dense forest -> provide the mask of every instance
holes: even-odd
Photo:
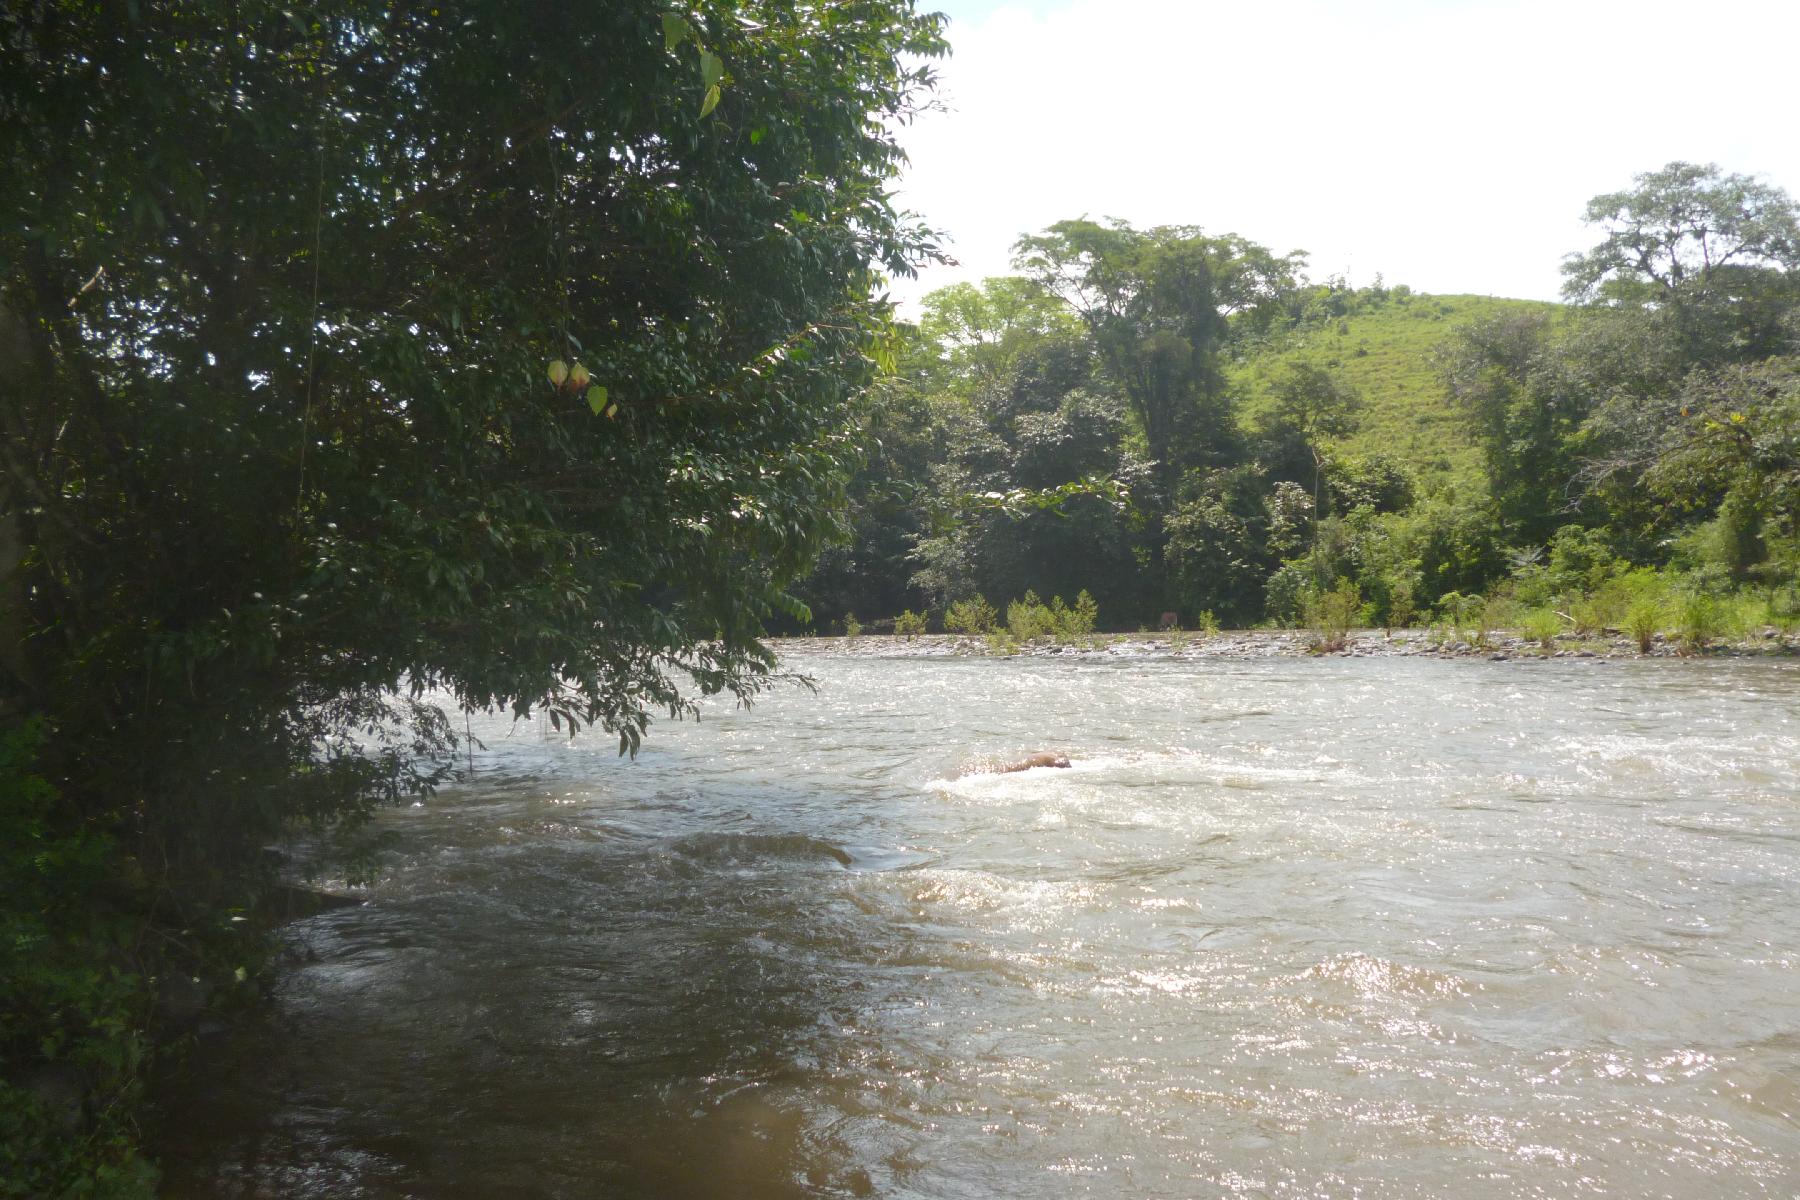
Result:
[[[1137,629],[1173,613],[1186,625],[1295,624],[1329,601],[1365,625],[1401,625],[1475,603],[1598,629],[1633,620],[1686,629],[1700,640],[1760,621],[1792,622],[1800,557],[1800,209],[1781,189],[1711,166],[1672,163],[1587,206],[1597,243],[1565,259],[1566,305],[1415,294],[1406,287],[1306,281],[1303,257],[1184,225],[1141,230],[1121,221],[1067,220],[1015,244],[1016,275],[942,289],[927,296],[897,373],[869,393],[870,450],[851,486],[848,535],[801,587],[819,624],[840,629],[891,616],[980,626],[1015,600],[1090,597],[1102,628]]]

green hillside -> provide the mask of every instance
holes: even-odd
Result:
[[[1453,478],[1480,475],[1480,453],[1468,437],[1468,425],[1452,409],[1434,363],[1435,349],[1457,328],[1477,320],[1506,313],[1549,310],[1559,307],[1550,303],[1467,295],[1433,296],[1396,290],[1384,303],[1314,328],[1291,334],[1253,354],[1234,369],[1234,378],[1246,391],[1245,418],[1253,420],[1266,398],[1267,383],[1290,361],[1307,360],[1334,370],[1359,391],[1365,403],[1359,430],[1340,445],[1349,453],[1364,454],[1381,451],[1397,457],[1412,469],[1424,490]]]

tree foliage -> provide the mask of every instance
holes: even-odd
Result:
[[[1783,352],[1800,332],[1792,321],[1800,296],[1800,207],[1785,191],[1751,177],[1684,162],[1674,162],[1636,177],[1633,189],[1597,197],[1587,206],[1586,219],[1606,232],[1599,245],[1565,259],[1566,293],[1570,298],[1599,307],[1650,314],[1656,332],[1685,364],[1714,366]]]
[[[1779,188],[1712,168],[1673,163],[1588,207],[1604,240],[1566,262],[1574,304],[1563,309],[1491,302],[1475,311],[1398,287],[1305,282],[1301,259],[1182,225],[1139,230],[1121,221],[1062,221],[1015,244],[1017,277],[943,291],[928,299],[907,368],[941,437],[942,458],[913,477],[915,496],[938,499],[940,519],[914,525],[915,597],[943,605],[978,593],[1008,597],[1092,588],[1105,620],[1117,626],[1209,611],[1230,621],[1300,620],[1307,602],[1350,580],[1369,619],[1403,622],[1449,595],[1469,598],[1501,585],[1531,592],[1533,606],[1581,589],[1603,591],[1644,564],[1741,583],[1790,580],[1800,569],[1800,530],[1796,530],[1792,362],[1800,347],[1800,275],[1794,255],[1797,208]],[[1130,513],[1096,507],[959,510],[947,497],[1047,495],[1099,476],[1129,484]],[[1374,353],[1355,327],[1388,339]]]
[[[242,897],[262,843],[295,820],[330,824],[429,785],[443,770],[451,729],[429,699],[605,727],[631,749],[655,714],[684,712],[701,693],[753,694],[771,677],[761,622],[797,608],[789,586],[836,532],[863,388],[892,354],[880,277],[910,270],[932,238],[887,199],[902,157],[893,133],[927,95],[942,25],[903,0],[802,7],[774,0],[414,6],[204,1],[192,4],[6,6],[0,23],[0,551],[0,716],[43,719],[42,771],[60,788],[59,823],[110,821],[139,878],[174,881],[134,901],[161,919]]]
[[[681,676],[704,691],[751,688],[768,661],[754,641],[760,618],[785,606],[783,589],[831,529],[853,391],[866,380],[883,313],[870,267],[904,272],[925,241],[889,209],[884,191],[901,158],[880,118],[905,118],[930,75],[898,56],[939,50],[936,25],[899,2],[839,10],[700,8],[669,24],[656,4],[418,10],[354,5],[19,10],[8,31],[5,330],[21,349],[6,380],[7,515],[26,529],[30,659],[14,684],[33,707],[58,712],[76,695],[108,725],[206,706],[209,720],[281,723],[407,682],[477,706],[537,707],[614,729],[630,744],[655,710],[682,708]],[[590,411],[584,389],[546,383],[545,362],[566,358],[607,392],[606,418]]]
[[[1652,302],[1686,305],[1742,280],[1746,273],[1769,270],[1785,272],[1800,268],[1800,214],[1785,191],[1749,176],[1724,172],[1714,164],[1698,165],[1678,161],[1636,177],[1633,189],[1596,196],[1585,209],[1586,222],[1603,227],[1606,236],[1596,247],[1565,259],[1566,290],[1571,299],[1629,304]]]
[[[1061,297],[1081,317],[1109,371],[1130,404],[1166,490],[1172,492],[1181,470],[1228,460],[1237,432],[1219,358],[1239,329],[1262,329],[1275,320],[1296,286],[1304,253],[1281,256],[1236,235],[1207,236],[1196,226],[1169,226],[1140,231],[1117,219],[1103,224],[1084,219],[1057,223],[1041,234],[1024,236],[1015,246],[1015,265],[1045,289]]]
[[[1591,394],[1568,376],[1567,365],[1558,351],[1553,321],[1540,314],[1522,314],[1473,323],[1446,346],[1440,363],[1450,392],[1466,419],[1470,433],[1483,450],[1489,485],[1500,515],[1524,542],[1541,544],[1563,523],[1579,498],[1576,436],[1591,407]]]
[[[927,356],[914,370],[928,392],[994,386],[1004,382],[1027,349],[1057,334],[1072,334],[1080,327],[1074,315],[1061,301],[1032,280],[1019,277],[997,277],[976,284],[958,283],[926,295],[917,337],[912,344]]]

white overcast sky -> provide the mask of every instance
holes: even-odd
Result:
[[[919,2],[949,14],[953,56],[939,65],[944,107],[900,133],[912,160],[897,201],[948,232],[959,267],[936,267],[893,290],[909,306],[931,288],[1009,271],[1009,246],[1020,235],[1065,218],[1119,216],[1141,226],[1179,222],[1242,235],[1276,250],[1307,249],[1314,279],[1342,272],[1361,286],[1376,276],[1431,292],[1555,299],[1562,256],[1597,240],[1580,219],[1586,200],[1674,159],[1715,163],[1800,193],[1800,0],[940,0]]]

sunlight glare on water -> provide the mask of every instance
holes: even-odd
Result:
[[[169,1194],[322,1197],[1791,1196],[1800,1178],[1800,674],[1790,662],[1498,663],[1406,659],[1062,662],[829,658],[796,662],[822,685],[653,730],[637,762],[616,758],[613,741],[488,720],[473,782],[382,820],[397,849],[368,903],[291,926],[290,960],[265,1019],[202,1045],[193,1080],[173,1102]],[[1072,768],[964,774],[965,768],[1048,749],[1071,755]]]

